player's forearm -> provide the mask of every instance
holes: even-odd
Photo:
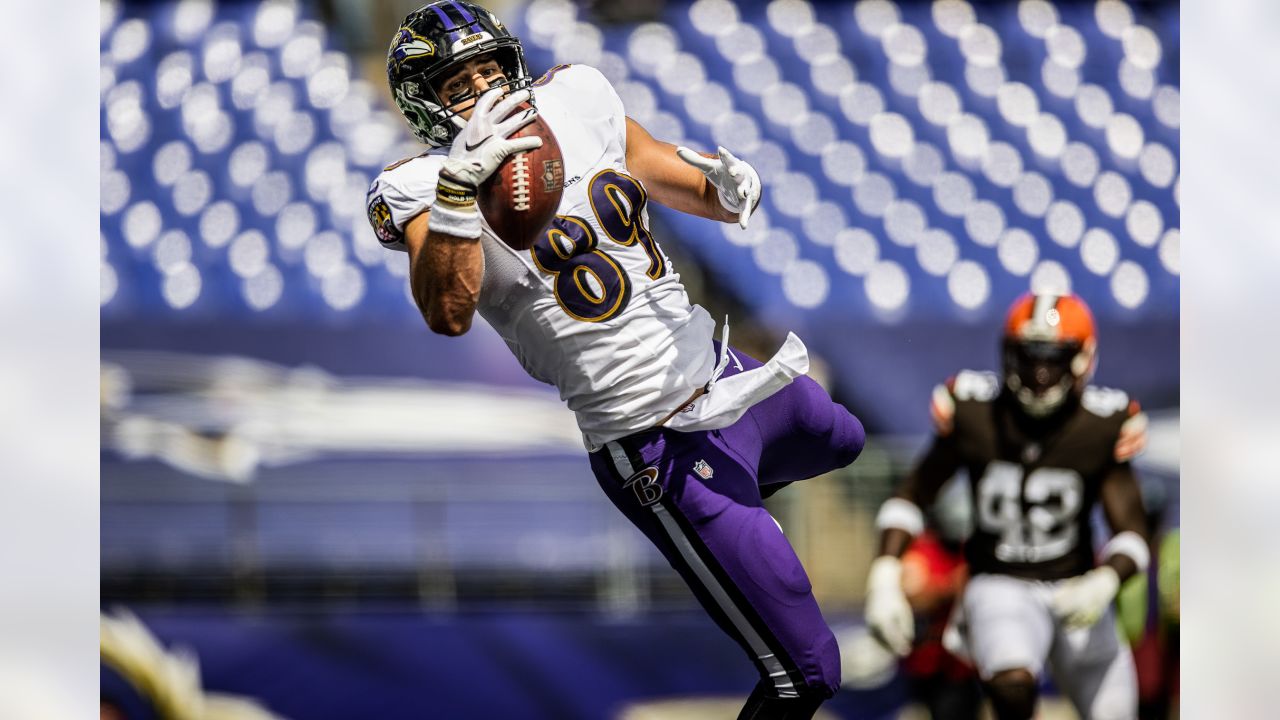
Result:
[[[662,197],[654,196],[660,204],[685,213],[725,223],[735,222],[739,215],[728,210],[721,205],[716,188],[699,175],[699,180],[703,187],[699,190],[665,193]]]
[[[1145,572],[1150,560],[1148,540],[1143,528],[1136,524],[1127,524],[1114,528],[1116,534],[1103,546],[1102,557],[1103,563],[1115,570],[1121,583],[1134,575]]]
[[[738,215],[726,209],[720,201],[717,189],[698,171],[679,160],[675,153],[675,146],[667,143],[658,143],[669,156],[669,161],[662,162],[660,168],[649,168],[645,174],[647,178],[642,177],[653,201],[678,211],[697,216],[722,222],[735,222]]]
[[[913,538],[923,532],[925,524],[922,508],[932,504],[941,486],[956,473],[959,463],[953,445],[948,439],[938,437],[914,469],[905,477],[894,496],[881,506],[876,519],[877,528],[881,531],[880,554],[901,557]]]
[[[685,213],[725,223],[735,222],[738,218],[738,214],[726,209],[720,201],[717,189],[699,173],[695,173],[697,178],[690,178],[690,183],[680,185],[662,193],[662,197],[654,196],[659,203]]]
[[[675,145],[654,138],[634,120],[627,118],[627,144],[626,157],[629,172],[643,183],[652,201],[684,213],[724,222],[734,222],[738,215],[726,209],[720,201],[717,188],[699,171],[678,158]]]
[[[423,249],[414,255],[411,270],[411,284],[415,300],[429,328],[436,333],[451,336],[461,335],[469,330],[478,300],[483,277],[483,255],[479,239],[461,238],[438,232],[428,232]]]
[[[876,517],[876,525],[880,533],[879,556],[901,557],[915,536],[924,531],[924,517],[919,505],[908,493],[903,492],[911,490],[909,485],[903,487],[896,496],[885,501],[881,506]]]
[[[1135,561],[1126,555],[1117,554],[1107,559],[1105,564],[1115,570],[1120,581],[1122,583],[1137,573],[1138,569]]]
[[[886,528],[881,533],[878,554],[898,558],[902,558],[914,535],[900,528]]]
[[[1127,462],[1115,467],[1103,481],[1100,496],[1105,516],[1113,534],[1103,549],[1102,556],[1103,562],[1115,569],[1122,582],[1133,575],[1145,571],[1150,557],[1146,523],[1146,515],[1136,477]]]

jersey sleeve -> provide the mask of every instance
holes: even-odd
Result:
[[[1085,410],[1109,422],[1119,423],[1113,448],[1113,460],[1121,463],[1130,461],[1144,450],[1147,442],[1147,432],[1148,420],[1137,401],[1121,390],[1105,387],[1087,386],[1081,398],[1081,403]]]
[[[1141,453],[1146,448],[1148,420],[1147,415],[1142,411],[1138,402],[1131,399],[1126,412],[1126,418],[1120,428],[1114,450],[1114,457],[1117,462],[1128,462]]]
[[[437,180],[444,157],[433,155],[423,155],[398,162],[385,168],[370,185],[366,200],[366,210],[369,221],[379,242],[386,248],[406,252],[408,248],[404,240],[404,228],[410,220],[429,208],[434,203]]]
[[[609,80],[597,69],[587,65],[572,64],[555,66],[533,83],[538,99],[545,95],[555,95],[580,116],[594,114],[609,123],[621,146],[625,148],[626,132],[626,117],[623,102]]]
[[[944,383],[935,386],[931,395],[930,414],[936,434],[941,437],[948,437],[954,429],[955,408],[955,376],[953,376]]]
[[[937,433],[940,437],[949,437],[957,433],[958,426],[962,434],[974,423],[976,410],[995,400],[1001,390],[1001,380],[994,372],[967,370],[960,371],[945,383],[936,387],[932,395],[930,411]]]

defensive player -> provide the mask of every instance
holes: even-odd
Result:
[[[711,158],[656,140],[626,114],[619,97],[601,73],[587,66],[558,66],[533,83],[519,43],[490,12],[466,2],[447,0],[423,7],[406,17],[389,50],[388,79],[399,108],[428,152],[387,168],[373,183],[368,196],[368,215],[383,245],[408,252],[412,293],[430,329],[450,336],[467,332],[477,311],[505,341],[530,376],[556,386],[579,424],[595,476],[609,498],[664,554],[717,623],[745,649],[762,677],[742,709],[741,718],[810,718],[839,685],[837,642],[820,614],[805,571],[773,517],[762,507],[762,493],[851,463],[860,452],[865,439],[861,423],[806,376],[808,352],[793,334],[766,364],[713,340],[714,323],[705,310],[691,303],[678,275],[647,227],[647,205],[651,200],[684,212],[745,227],[761,195],[761,183],[752,167],[722,148]],[[494,236],[476,207],[477,189],[508,155],[539,146],[540,138],[510,138],[536,114],[551,127],[563,152],[565,187],[557,217],[529,251],[516,251]]]
[[[911,649],[913,620],[902,591],[900,557],[911,538],[922,530],[921,507],[928,507],[941,485],[963,467],[969,475],[975,513],[974,530],[965,547],[971,575],[962,600],[963,638],[1000,720],[1024,720],[1033,716],[1039,675],[1047,659],[1057,683],[1085,719],[1135,718],[1137,698],[1133,658],[1119,636],[1111,606],[1121,582],[1146,568],[1149,559],[1140,494],[1129,460],[1144,447],[1146,417],[1123,391],[1087,385],[1097,360],[1094,324],[1086,304],[1076,295],[1026,295],[1019,299],[1008,314],[1003,337],[1003,374],[963,371],[933,393],[931,412],[937,434],[929,449],[878,515],[882,546],[870,572],[866,616],[873,633],[900,655]],[[1096,567],[1090,513],[1099,500],[1113,534]]]

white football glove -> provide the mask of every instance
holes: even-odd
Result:
[[[762,191],[761,181],[757,173],[751,165],[735,156],[723,147],[717,147],[719,158],[708,158],[685,147],[678,147],[676,151],[680,159],[701,171],[711,184],[717,188],[721,203],[725,209],[738,214],[738,223],[743,230],[747,227],[749,219],[759,202]]]
[[[1067,627],[1089,627],[1096,623],[1106,611],[1117,594],[1120,583],[1118,574],[1114,568],[1105,565],[1089,571],[1079,576],[1063,581],[1054,592],[1050,602],[1051,609],[1056,616],[1062,619]]]
[[[510,135],[534,120],[537,111],[531,107],[511,115],[518,105],[530,99],[532,93],[528,89],[517,91],[503,98],[501,88],[491,88],[477,99],[471,116],[452,144],[449,155],[440,172],[429,223],[432,230],[461,238],[478,239],[481,234],[480,214],[476,203],[479,185],[490,177],[509,155],[542,146],[542,139],[536,136],[510,139]]]
[[[491,88],[477,99],[472,114],[453,142],[441,173],[457,184],[475,189],[493,174],[503,160],[515,153],[529,150],[542,146],[542,139],[538,137],[509,138],[516,131],[534,120],[537,114],[535,109],[531,107],[514,114],[517,106],[531,99],[532,91],[528,89],[520,90],[503,97],[501,88]]]
[[[896,654],[904,657],[910,653],[914,632],[914,616],[902,587],[902,565],[898,558],[882,554],[872,562],[868,580],[868,592],[865,610],[866,621],[874,637]]]

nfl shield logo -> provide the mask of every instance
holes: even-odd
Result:
[[[693,467],[694,472],[700,477],[705,480],[713,477],[714,473],[713,469],[707,464],[705,460],[699,459]]]

